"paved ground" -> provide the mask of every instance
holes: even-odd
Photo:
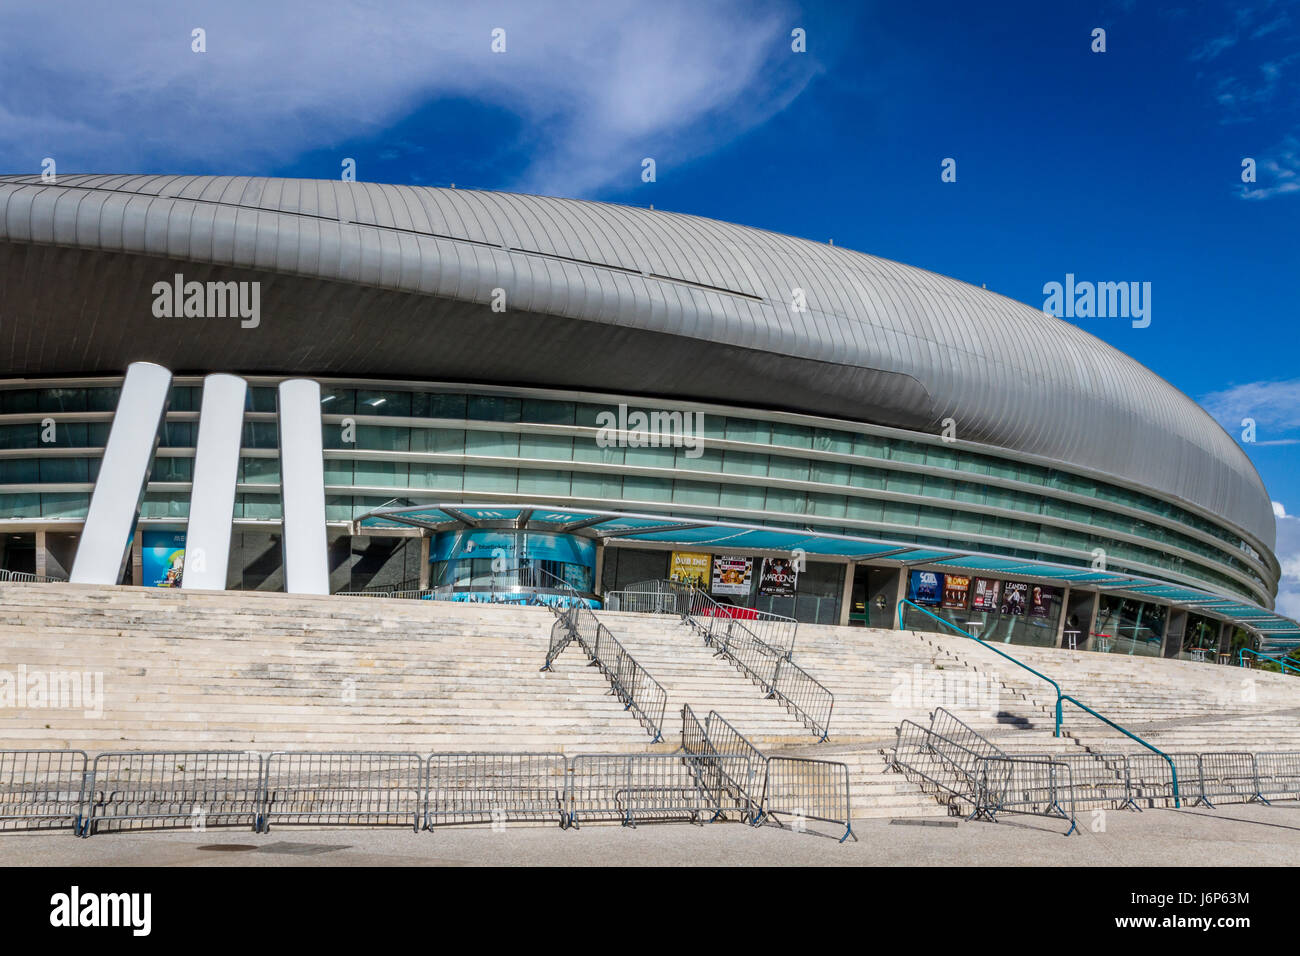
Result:
[[[321,830],[280,827],[265,835],[242,830],[177,831],[101,834],[82,841],[64,833],[0,833],[0,865],[214,866],[343,866],[606,865],[611,864],[676,866],[709,865],[1209,865],[1300,866],[1300,803],[1268,807],[1235,805],[1215,809],[1107,811],[1102,832],[1090,811],[1080,816],[1081,833],[1066,839],[1057,821],[1033,817],[1009,817],[997,824],[963,821],[954,826],[863,820],[854,825],[860,842],[840,845],[834,839],[768,827],[756,829],[728,823],[643,825],[637,828],[589,825],[566,833],[555,827],[511,827],[504,829],[447,829],[417,835],[406,829]]]

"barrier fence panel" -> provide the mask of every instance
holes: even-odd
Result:
[[[5,581],[27,583],[67,583],[68,578],[52,575],[39,575],[34,573],[4,570],[0,570],[0,582]]]
[[[806,820],[817,820],[842,825],[846,828],[838,842],[842,843],[851,836],[857,841],[851,823],[848,767],[845,763],[809,758],[772,756],[767,758],[758,824],[769,818],[779,825],[785,825],[782,817],[789,818],[791,827],[801,832],[806,830]]]
[[[0,830],[55,829],[69,829],[79,833],[84,788],[88,759],[86,752],[78,750],[0,750]]]
[[[729,660],[767,694],[771,693],[773,679],[780,656],[761,642],[751,638],[734,622],[727,622],[718,627],[712,639],[712,645],[715,649],[715,656],[724,656]]]
[[[531,576],[533,581],[548,581],[572,598],[569,607],[564,610],[553,608],[557,616],[551,632],[546,661],[541,670],[549,670],[554,660],[570,642],[576,640],[591,660],[611,683],[612,693],[633,713],[652,736],[653,743],[661,740],[667,701],[667,692],[626,650],[583,602],[578,592],[567,583],[542,569],[534,569]]]
[[[573,628],[571,622],[566,617],[566,612],[559,612],[552,626],[545,664],[542,670],[548,670],[554,661],[573,640]]]
[[[551,753],[433,753],[426,760],[425,827],[431,830],[438,826],[488,823],[495,826],[509,822],[554,822],[565,825],[564,796],[567,777],[567,761],[563,755]]]
[[[1126,755],[1122,753],[1070,753],[1046,755],[1048,759],[1066,764],[1070,768],[1075,810],[1108,808],[1121,809],[1128,805],[1128,784]]]
[[[1251,802],[1264,799],[1261,793],[1254,754],[1247,752],[1211,752],[1200,754],[1201,797],[1210,806],[1217,802]]]
[[[1075,810],[1107,808],[1120,809],[1132,806],[1128,800],[1127,754],[1121,753],[1046,753],[1032,753],[1018,752],[1007,755],[1012,759],[1046,761],[1062,763],[1069,767]]]
[[[169,751],[161,752],[107,752],[96,755],[87,781],[82,830],[84,836],[107,830],[177,827],[244,826],[256,829],[261,805],[263,760],[260,754],[240,751]]]
[[[828,689],[796,664],[785,658],[778,658],[771,687],[771,695],[824,742],[828,738],[830,721],[834,703],[834,696]]]
[[[1136,808],[1162,806],[1175,800],[1173,777],[1169,764],[1161,755],[1153,753],[1131,753],[1127,756],[1130,799]],[[1193,800],[1192,805],[1204,801],[1200,772],[1200,757],[1194,753],[1168,753],[1168,757],[1173,763],[1178,779],[1178,786],[1182,800]]]
[[[684,596],[682,606],[683,620],[692,626],[704,637],[706,644],[713,644],[715,628],[725,621],[714,611],[718,605],[705,593],[692,587]]]
[[[266,833],[273,821],[289,825],[411,825],[417,832],[422,824],[424,793],[424,762],[418,754],[369,752],[273,752],[267,760],[261,829]]]
[[[1018,756],[982,757],[979,770],[980,786],[977,813],[993,821],[999,813],[1008,812],[1059,817],[1070,822],[1067,836],[1076,831],[1074,788],[1070,767],[1064,762],[1054,759],[1037,759]]]
[[[932,733],[928,728],[909,720],[903,720],[896,730],[896,742],[890,760],[891,768],[905,775],[909,781],[917,784],[925,792],[941,799],[940,794],[946,794],[951,806],[951,799],[969,794],[973,800],[974,786],[963,786],[964,781],[952,772],[951,768],[939,759],[931,744]]]
[[[682,716],[681,747],[687,754],[711,754],[715,752],[704,724],[700,722],[689,704],[684,704],[681,712]]]
[[[688,754],[708,756],[746,756],[747,776],[732,779],[726,772],[730,768],[719,762],[707,762],[700,765],[701,778],[709,789],[722,792],[724,798],[721,802],[729,802],[742,806],[741,817],[747,821],[753,819],[758,797],[754,792],[755,775],[765,762],[762,754],[713,711],[702,724],[690,706],[686,703],[682,709],[682,750]],[[729,750],[723,750],[713,736],[715,732],[723,736],[721,744]]]
[[[636,590],[634,585],[622,590],[606,592],[603,597],[605,610],[643,613],[680,615],[682,602],[678,594],[666,589],[644,590]]]
[[[1272,800],[1300,800],[1300,752],[1266,752],[1255,754],[1261,797]]]
[[[929,744],[939,764],[951,774],[951,788],[956,795],[971,804],[972,813],[977,809],[978,799],[980,762],[983,758],[1008,756],[999,748],[944,708],[936,708],[931,717],[931,737]]]
[[[675,820],[706,822],[731,814],[743,820],[748,809],[745,798],[718,784],[720,780],[744,780],[750,776],[749,759],[744,757],[678,753],[674,754],[621,754],[578,755],[572,758],[566,796],[566,808],[571,825],[578,826],[580,819],[618,820],[632,827],[639,822],[659,822]]]
[[[721,604],[701,589],[665,582],[676,590],[683,618],[705,637],[706,643],[711,643],[726,621],[727,626],[734,624],[743,628],[743,636],[759,641],[788,659],[792,656],[797,632],[797,621],[792,618],[754,609]]]
[[[593,645],[592,656],[610,682],[614,695],[633,713],[653,737],[653,743],[661,740],[667,701],[666,691],[623,647],[604,625],[598,624]]]
[[[716,753],[727,755],[736,755],[748,757],[756,775],[762,771],[766,762],[766,757],[755,745],[715,711],[710,711],[705,722],[705,732]]]

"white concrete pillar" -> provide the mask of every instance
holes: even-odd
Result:
[[[187,528],[185,562],[182,584],[183,589],[225,590],[226,585],[247,386],[243,379],[233,375],[211,374],[204,381]]]
[[[840,626],[847,626],[849,622],[849,616],[851,612],[856,564],[851,561],[847,564],[844,586],[842,592],[839,620]]]
[[[324,483],[323,452],[319,384],[313,380],[293,379],[280,383],[278,391],[278,413],[283,534],[284,590],[289,593],[329,594],[329,572]]]
[[[139,511],[170,395],[172,376],[168,370],[152,363],[136,362],[128,367],[70,577],[73,583],[114,584],[118,582]]]

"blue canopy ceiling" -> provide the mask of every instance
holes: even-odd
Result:
[[[652,515],[582,509],[541,507],[525,504],[461,504],[413,505],[394,501],[355,520],[356,534],[415,527],[437,532],[470,528],[514,528],[578,534],[595,539],[623,542],[646,542],[739,551],[803,552],[852,560],[879,560],[908,567],[925,566],[940,570],[981,572],[1024,577],[1164,601],[1185,609],[1219,617],[1258,632],[1266,649],[1279,649],[1300,645],[1300,625],[1272,611],[1237,599],[1122,572],[1064,565],[817,532],[806,529],[748,525],[668,515]]]

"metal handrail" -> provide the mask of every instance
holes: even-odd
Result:
[[[1251,649],[1242,647],[1238,650],[1238,666],[1246,667],[1250,666],[1245,662],[1244,655],[1248,653],[1258,659],[1278,664],[1281,668],[1281,672],[1285,674],[1288,668],[1300,675],[1300,667],[1283,658],[1277,658],[1262,654]]]
[[[967,638],[973,640],[1052,685],[1056,692],[1054,737],[1061,737],[1063,702],[1067,701],[1160,756],[1168,763],[1172,776],[1175,807],[1180,807],[1177,773],[1172,758],[1158,748],[1070,696],[1064,694],[1057,682],[983,640],[908,600],[904,599],[899,604],[899,629],[904,630],[903,606],[910,606]]]
[[[954,624],[906,599],[899,601],[899,630],[905,630],[903,610],[904,606],[910,606],[961,635],[975,641],[1053,686],[1057,695],[1054,736],[1060,737],[1062,690],[1057,682],[980,638],[971,634]]]

